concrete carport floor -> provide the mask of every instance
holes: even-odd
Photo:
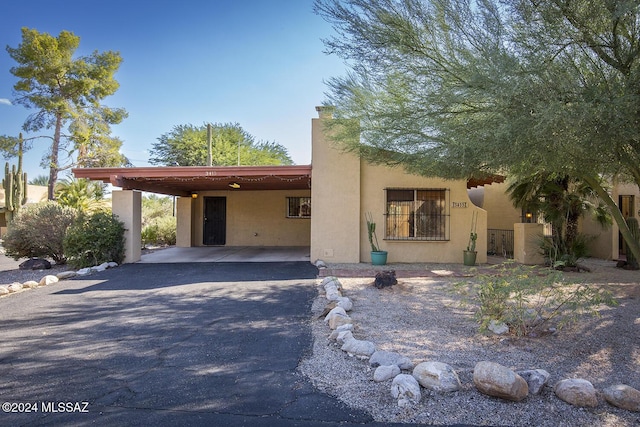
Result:
[[[302,247],[228,246],[208,246],[206,247],[170,247],[157,250],[142,255],[139,263],[172,263],[215,262],[310,262],[310,247]]]
[[[308,262],[253,263],[131,264],[0,298],[0,323],[4,326],[0,351],[0,400],[10,403],[0,415],[0,425],[40,425],[277,426],[389,425],[374,422],[369,415],[315,389],[309,380],[297,372],[298,363],[312,348],[310,305],[316,294],[317,269]]]

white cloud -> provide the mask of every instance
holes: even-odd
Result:
[[[12,105],[11,101],[9,99],[1,98],[0,99],[0,104],[8,105]]]

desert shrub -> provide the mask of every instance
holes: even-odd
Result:
[[[63,206],[51,201],[23,207],[10,226],[4,238],[4,245],[7,255],[17,260],[26,257],[39,257],[48,258],[62,265],[66,260],[63,243],[68,228],[76,219],[79,213],[75,209]]]
[[[578,266],[579,260],[589,256],[589,245],[596,237],[583,234],[577,234],[571,244],[569,248],[561,247],[551,239],[543,237],[540,241],[540,246],[543,253],[550,266],[557,269],[573,268]]]
[[[175,245],[176,241],[176,218],[172,216],[162,216],[154,219],[142,229],[142,241],[144,246],[149,244],[162,245]]]
[[[610,293],[593,286],[565,281],[561,272],[554,270],[506,263],[499,266],[491,273],[479,275],[475,281],[461,282],[455,285],[455,290],[464,296],[464,303],[471,303],[475,308],[476,318],[480,324],[481,331],[486,331],[492,321],[503,322],[508,325],[511,333],[522,336],[541,331],[552,325],[559,328],[574,322],[581,316],[588,313],[598,315],[597,309],[603,304],[617,305]]]
[[[76,268],[88,267],[111,261],[121,263],[124,258],[124,225],[115,215],[102,211],[91,214],[83,214],[68,228],[64,243],[64,248],[69,264]]]

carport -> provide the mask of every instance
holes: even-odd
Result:
[[[175,197],[177,225],[177,247],[182,249],[227,248],[227,251],[212,251],[174,252],[197,259],[236,259],[244,255],[245,260],[252,258],[281,260],[288,257],[286,248],[299,248],[293,252],[309,254],[311,218],[310,206],[311,188],[311,166],[307,165],[297,166],[203,166],[179,167],[87,168],[78,168],[73,170],[75,177],[101,181],[121,188],[112,192],[112,211],[126,224],[126,262],[138,262],[141,258],[141,191],[167,195]]]

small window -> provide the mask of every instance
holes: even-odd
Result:
[[[385,239],[392,240],[449,241],[449,216],[447,198],[448,189],[386,189],[386,220]]]
[[[311,218],[311,197],[287,197],[287,218]]]

